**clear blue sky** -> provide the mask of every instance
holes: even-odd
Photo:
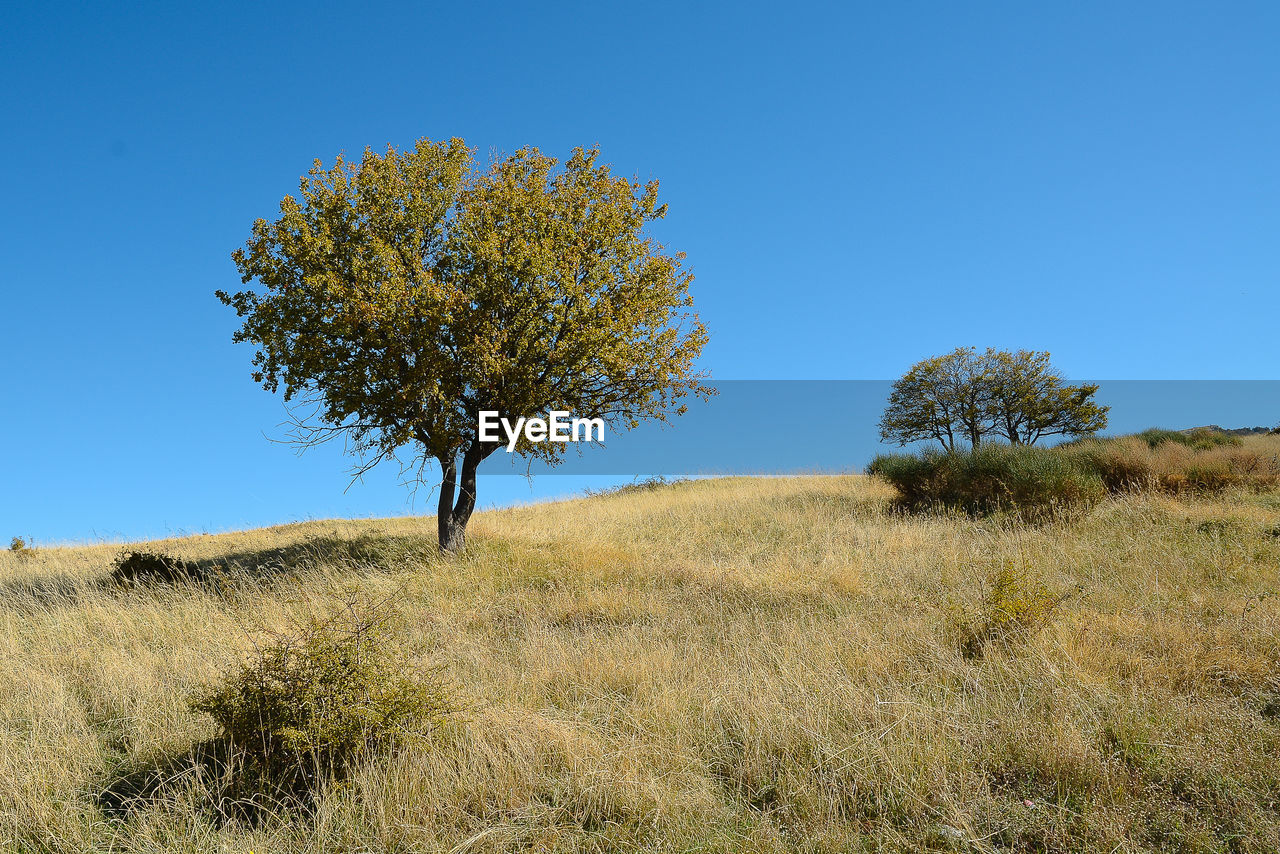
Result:
[[[248,379],[249,350],[229,343],[236,319],[211,294],[239,282],[229,256],[256,217],[269,216],[313,158],[457,134],[484,152],[534,144],[553,154],[595,142],[621,171],[660,178],[671,212],[659,236],[687,253],[696,272],[695,299],[713,337],[703,360],[716,378],[893,378],[915,360],[962,344],[1047,348],[1070,377],[1276,379],[1275,319],[1280,315],[1280,7],[1273,3],[577,4],[10,4],[0,34],[2,140],[9,160],[0,215],[1,381],[0,533],[52,541],[213,530],[328,515],[379,515],[431,509],[424,495],[412,506],[391,471],[346,491],[345,463],[336,448],[298,458],[262,435],[280,435],[281,405]],[[564,492],[570,480],[488,482],[482,504]]]

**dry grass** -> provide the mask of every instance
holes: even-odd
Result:
[[[1034,527],[891,513],[887,486],[865,477],[697,481],[643,492],[481,514],[473,521],[471,553],[451,563],[433,557],[429,521],[327,522],[146,544],[201,568],[206,582],[118,587],[108,582],[115,546],[0,554],[0,848],[15,851],[241,852],[426,851],[916,851],[928,846],[978,851],[1274,851],[1280,848],[1280,580],[1280,497],[1232,491],[1216,498],[1133,496],[1105,503],[1083,518]],[[185,753],[212,734],[212,723],[188,712],[185,698],[247,649],[255,632],[337,606],[355,590],[378,597],[404,585],[411,643],[424,665],[440,665],[470,709],[436,732],[431,743],[372,763],[321,797],[314,815],[281,816],[255,827],[218,820],[195,784],[124,810],[105,809],[98,795],[132,773],[180,773]],[[967,657],[960,637],[996,603],[1047,600],[1055,604]]]
[[[1264,490],[1280,489],[1280,437],[1269,435],[1253,435],[1231,442],[1202,449],[1167,440],[1152,448],[1140,435],[1114,439],[1085,440],[1067,447],[1067,452],[1089,461],[1110,489],[1118,491],[1129,490],[1159,489],[1174,494],[1219,491],[1236,487]]]

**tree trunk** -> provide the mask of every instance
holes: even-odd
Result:
[[[438,499],[437,521],[438,529],[438,542],[441,552],[456,552],[463,543],[465,532],[459,532],[453,522],[452,513],[456,484],[456,462],[452,459],[440,458],[442,477]]]
[[[460,553],[465,546],[465,523],[460,523],[452,519],[448,519],[441,522],[439,538],[439,547],[442,554],[453,555]]]
[[[439,549],[444,554],[458,554],[465,546],[466,527],[476,506],[476,471],[485,454],[478,444],[473,444],[463,456],[460,483],[456,461],[452,458],[441,458],[442,474],[437,514]]]

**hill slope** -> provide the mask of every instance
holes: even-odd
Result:
[[[0,847],[9,850],[235,851],[917,850],[925,844],[973,850],[1274,850],[1280,846],[1280,669],[1280,498],[1263,494],[1193,502],[1145,496],[1108,503],[1086,518],[1040,527],[893,515],[886,486],[863,477],[701,480],[647,491],[479,514],[469,554],[453,562],[434,557],[429,520],[325,522],[148,544],[214,572],[213,584],[121,589],[104,582],[118,548],[92,547],[0,556]],[[353,589],[374,597],[404,586],[412,642],[425,665],[441,665],[469,706],[424,747],[379,762],[322,799],[314,815],[252,827],[215,821],[193,796],[108,815],[95,797],[124,769],[159,768],[211,734],[211,723],[187,712],[184,698],[248,649],[257,630],[279,628],[299,613],[337,608]]]

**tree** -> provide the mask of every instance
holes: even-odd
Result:
[[[298,429],[293,438],[304,446],[344,436],[361,473],[409,448],[419,479],[432,459],[439,464],[438,537],[442,551],[460,550],[476,500],[476,470],[504,441],[480,441],[479,412],[489,410],[513,421],[558,410],[603,420],[615,430],[683,413],[686,396],[710,394],[694,364],[708,335],[693,311],[683,253],[671,253],[644,232],[646,225],[665,216],[656,181],[644,183],[615,176],[594,150],[576,149],[564,165],[530,147],[479,168],[463,140],[420,141],[410,150],[366,151],[358,163],[339,158],[328,169],[318,160],[301,182],[299,196],[285,196],[277,220],[255,222],[250,240],[232,255],[245,285],[256,279],[263,289],[216,294],[244,320],[233,340],[255,344],[253,378],[271,393],[283,388]],[[522,437],[514,451],[555,464],[565,451],[563,443],[533,443]]]
[[[946,451],[954,451],[958,440],[968,439],[974,448],[989,431],[991,404],[989,386],[979,380],[987,370],[985,359],[972,348],[960,348],[952,352],[920,361],[893,384],[888,406],[879,424],[882,439],[896,441],[903,445],[914,441],[937,439]]]
[[[1034,444],[1043,437],[1055,435],[1089,435],[1106,427],[1109,407],[1097,405],[1092,399],[1100,386],[1094,384],[1068,385],[1059,371],[1051,366],[1049,352],[1020,350],[1015,352],[987,350],[991,368],[990,383],[995,406],[993,430],[1012,444]]]
[[[999,351],[989,347],[983,354],[970,347],[921,361],[893,384],[887,407],[879,425],[881,438],[902,444],[934,438],[948,451],[955,451],[957,440],[967,439],[975,449],[987,435],[1000,435],[1012,444],[1032,444],[1050,435],[1088,435],[1105,427],[1108,408],[1093,402],[1098,385],[1069,385],[1049,361],[1050,353],[1035,351]]]

